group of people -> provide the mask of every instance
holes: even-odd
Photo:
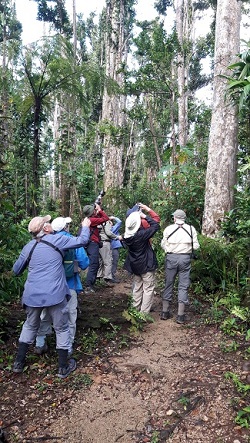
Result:
[[[40,354],[47,351],[46,335],[51,332],[52,324],[56,334],[56,347],[58,354],[58,377],[65,378],[76,369],[76,360],[71,358],[76,330],[77,308],[77,294],[83,290],[79,269],[87,269],[84,291],[87,294],[93,293],[97,278],[104,278],[105,282],[116,282],[116,271],[119,258],[119,248],[125,247],[127,252],[124,267],[133,278],[132,290],[133,306],[142,313],[149,314],[152,308],[155,286],[155,273],[158,266],[157,259],[152,243],[152,238],[160,228],[160,216],[145,204],[139,203],[127,211],[125,223],[125,231],[122,236],[119,232],[122,222],[117,216],[108,216],[98,203],[83,207],[84,218],[76,237],[69,233],[69,226],[72,221],[70,217],[58,217],[51,222],[51,216],[35,217],[30,221],[28,229],[33,239],[25,245],[13,267],[14,274],[19,275],[28,267],[28,274],[22,298],[22,302],[27,316],[20,333],[18,350],[13,367],[13,372],[20,373],[24,370],[26,356],[29,346],[36,341],[35,353]],[[185,323],[185,308],[188,303],[188,291],[190,280],[191,259],[194,250],[199,248],[197,233],[194,227],[185,223],[186,213],[179,209],[174,212],[174,223],[164,229],[161,245],[166,254],[165,265],[165,287],[163,292],[161,320],[172,318],[171,308],[173,285],[178,274],[178,304],[177,323],[181,324]]]

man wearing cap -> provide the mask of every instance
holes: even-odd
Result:
[[[89,265],[86,278],[85,285],[85,293],[88,294],[95,292],[93,287],[96,281],[99,265],[99,249],[101,240],[99,231],[98,226],[108,221],[109,217],[101,208],[99,204],[95,203],[96,204],[88,205],[84,206],[83,211],[84,216],[89,218],[90,222],[90,240],[86,248],[87,253],[89,258]]]
[[[185,307],[188,303],[188,290],[190,283],[191,257],[193,250],[197,250],[200,246],[197,237],[197,233],[194,227],[185,223],[186,214],[182,209],[178,209],[173,213],[174,219],[174,223],[164,229],[163,238],[161,242],[161,246],[164,250],[166,254],[165,265],[165,287],[163,293],[163,307],[161,317],[162,321],[171,318],[170,308],[170,304],[172,300],[172,296],[173,286],[178,273],[178,304],[177,323],[182,324],[185,322]]]
[[[155,283],[155,272],[158,265],[156,255],[149,240],[151,239],[160,227],[159,223],[139,210],[130,214],[125,221],[125,233],[123,237],[123,240],[129,250],[125,262],[124,267],[129,273],[133,274],[133,287],[132,291],[133,301],[133,306],[139,311],[146,314],[150,312],[153,302]],[[147,206],[140,203],[140,208],[149,212],[152,210]],[[142,225],[142,220],[145,220],[149,226],[145,229]]]
[[[77,294],[83,290],[78,268],[85,270],[89,264],[89,259],[83,247],[72,249],[70,255],[72,256],[67,258],[68,253],[64,257],[64,267],[65,265],[65,261],[72,260],[72,262],[73,272],[66,276],[67,283],[69,287],[71,296],[68,302],[69,328],[70,332],[70,347],[68,351],[69,355],[71,355],[73,351],[73,345],[76,331],[77,309],[78,303]],[[37,337],[36,338],[36,345],[34,352],[39,355],[47,351],[46,335],[51,334],[51,318],[48,313],[46,307],[41,314],[41,322]],[[64,235],[69,237],[73,237],[69,232],[69,225],[73,220],[69,217],[58,217],[52,221],[51,225],[54,232],[59,235]]]
[[[70,291],[66,279],[63,264],[63,257],[66,251],[73,248],[78,248],[86,245],[89,239],[90,231],[89,227],[90,223],[86,217],[82,222],[81,226],[81,231],[78,237],[73,237],[54,235],[52,227],[50,223],[51,217],[48,215],[33,218],[30,222],[28,228],[33,237],[31,241],[25,245],[13,267],[13,271],[16,275],[20,275],[28,266],[28,274],[22,298],[22,304],[25,308],[27,316],[26,320],[23,325],[19,340],[18,350],[13,367],[14,372],[19,373],[23,371],[25,364],[25,360],[29,345],[34,342],[40,323],[40,314],[45,307],[51,316],[56,334],[56,346],[58,353],[58,363],[59,361],[58,377],[63,378],[67,377],[76,367],[76,363],[74,359],[68,360],[68,351],[70,344],[70,336],[68,320],[68,300],[70,296]]]

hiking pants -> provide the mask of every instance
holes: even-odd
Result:
[[[70,335],[68,319],[68,303],[66,297],[62,302],[56,305],[45,307],[48,314],[52,319],[53,324],[56,334],[56,348],[68,350],[70,346]],[[23,325],[21,333],[19,338],[19,342],[23,342],[28,344],[32,344],[36,337],[40,324],[40,316],[43,310],[43,307],[31,307],[27,306],[25,308],[27,316],[26,320]]]
[[[96,281],[97,274],[99,266],[99,244],[91,240],[86,249],[89,259],[89,263],[85,284],[86,287],[90,287],[94,285]]]
[[[141,275],[133,275],[133,287],[132,291],[133,299],[133,306],[141,312],[145,313],[149,313],[152,306],[154,294],[155,282],[155,271],[151,271]]]
[[[119,258],[119,248],[113,248],[112,251],[112,278],[115,279],[115,277],[117,270]]]
[[[178,302],[187,305],[188,303],[188,290],[190,283],[190,279],[191,261],[190,254],[171,254],[167,253],[165,260],[165,287],[163,293],[163,300],[171,301],[172,299],[173,286],[175,281],[176,276],[178,275]]]
[[[97,275],[98,279],[99,278],[103,277],[105,279],[112,280],[112,254],[110,241],[103,241],[103,247],[99,249],[99,267]]]
[[[72,348],[74,341],[76,330],[77,310],[78,302],[77,293],[74,289],[70,289],[71,296],[68,302],[68,309],[70,337],[70,349]],[[44,344],[46,336],[52,334],[52,319],[49,313],[47,308],[44,308],[40,316],[41,321],[40,324],[36,339],[36,346],[42,347]]]

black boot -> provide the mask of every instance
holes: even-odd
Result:
[[[58,349],[58,353],[59,359],[58,361],[59,367],[57,376],[60,378],[65,378],[72,372],[76,369],[76,362],[73,358],[69,360],[67,360],[68,354],[68,350],[60,349]]]
[[[185,315],[177,315],[176,323],[177,322],[179,324],[184,324],[185,322]]]
[[[161,315],[160,319],[161,317],[161,320],[167,320],[171,318],[171,316],[170,311],[162,311]]]
[[[25,359],[29,346],[29,344],[23,342],[19,342],[19,345],[17,354],[13,367],[13,372],[17,373],[21,373],[23,371],[25,364]]]

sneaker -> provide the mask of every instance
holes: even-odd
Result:
[[[161,320],[167,320],[171,318],[172,317],[169,311],[162,311],[161,315],[160,319],[161,317]]]
[[[73,372],[76,368],[76,362],[73,358],[69,360],[67,366],[65,367],[59,367],[58,373],[57,375],[58,377],[63,379],[69,376],[71,372]]]
[[[16,361],[15,361],[13,365],[13,372],[16,373],[22,373],[24,368],[25,364],[24,362]]]
[[[95,293],[95,290],[91,287],[86,287],[84,290],[85,294],[88,294]]]
[[[177,322],[179,324],[184,324],[185,322],[185,315],[177,315],[176,323]]]
[[[38,355],[41,355],[47,352],[48,351],[48,347],[46,343],[41,347],[35,347],[34,349],[34,353]]]

